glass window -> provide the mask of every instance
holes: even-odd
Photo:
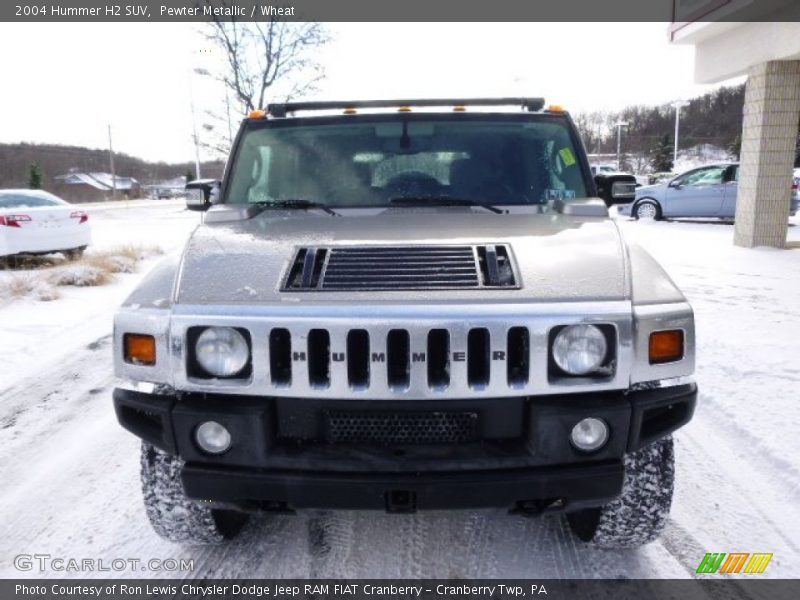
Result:
[[[695,170],[683,175],[679,180],[681,185],[686,186],[700,186],[721,184],[726,170],[726,166],[715,166]]]
[[[46,192],[19,193],[11,192],[0,192],[0,208],[26,208],[41,207],[65,205],[66,203],[55,196]]]
[[[247,132],[235,156],[226,193],[227,203],[264,203],[298,199],[321,202],[338,207],[387,205],[395,198],[448,196],[498,204],[540,204],[556,197],[579,198],[587,195],[583,171],[565,121],[551,119],[509,120],[476,119],[437,120],[426,119],[358,121],[331,124],[273,125]]]

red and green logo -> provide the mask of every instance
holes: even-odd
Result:
[[[774,554],[770,553],[706,553],[704,557],[697,568],[696,573],[701,574],[712,574],[716,573],[725,574],[737,574],[741,573],[750,574],[763,574]]]

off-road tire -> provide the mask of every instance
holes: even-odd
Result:
[[[66,249],[63,253],[66,259],[70,261],[78,260],[83,256],[86,246],[76,248],[67,250]]]
[[[671,507],[674,483],[674,446],[672,437],[668,436],[625,457],[625,475],[621,495],[611,503],[601,508],[583,510],[567,514],[567,519],[573,532],[582,540],[604,548],[633,548],[654,541],[665,528]]]
[[[180,458],[165,453],[146,443],[142,443],[141,452],[141,477],[143,497],[147,515],[155,532],[163,538],[170,541],[192,545],[207,545],[220,544],[234,537],[247,521],[248,515],[233,511],[212,509],[186,496],[179,476],[184,462]]]
[[[654,200],[645,199],[640,201],[633,207],[632,214],[635,219],[638,220],[642,218],[651,218],[654,220],[662,220],[662,214],[660,205]],[[640,215],[640,209],[644,209],[646,207],[652,207],[652,215]]]

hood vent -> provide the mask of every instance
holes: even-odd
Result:
[[[514,288],[518,286],[510,249],[507,245],[443,245],[439,246],[356,246],[319,248],[311,247],[298,249],[282,289],[286,291],[350,291],[421,290]]]
[[[318,288],[321,274],[328,254],[328,249],[312,248],[302,248],[297,252],[283,289],[288,290],[306,290]]]

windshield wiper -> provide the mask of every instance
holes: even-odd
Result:
[[[509,211],[498,208],[490,204],[466,198],[457,197],[446,195],[433,195],[431,196],[404,196],[389,198],[389,202],[393,204],[413,206],[435,205],[442,206],[471,206],[480,207],[490,211],[496,214],[503,214]]]
[[[305,210],[310,209],[320,209],[333,216],[342,216],[323,203],[306,199],[294,198],[288,198],[271,201],[264,201],[254,202],[250,204],[264,207],[285,208]]]

